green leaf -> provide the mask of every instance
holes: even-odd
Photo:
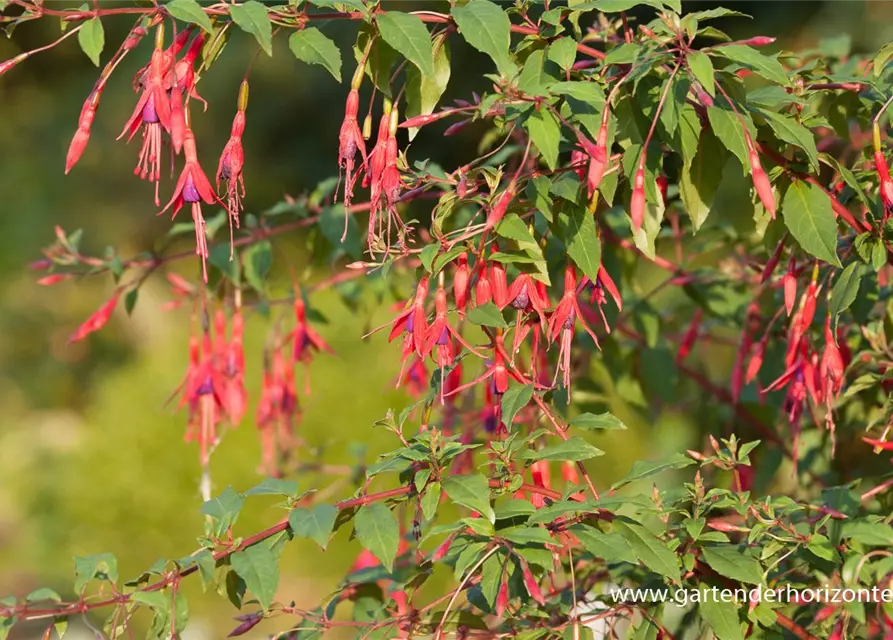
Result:
[[[434,76],[435,72],[430,35],[425,25],[418,16],[397,11],[391,11],[376,16],[376,22],[381,36],[390,46],[415,65],[424,76]]]
[[[790,86],[790,80],[783,66],[776,58],[768,56],[746,45],[736,44],[731,44],[715,47],[711,52],[725,57],[746,67],[770,81],[786,86]]]
[[[534,388],[534,384],[523,385],[513,384],[503,395],[501,403],[502,413],[502,420],[507,429],[511,431],[513,421],[516,414],[529,403],[533,395]]]
[[[851,262],[837,278],[832,289],[829,307],[829,312],[834,318],[850,307],[855,300],[860,287],[862,276],[862,266],[857,262]]]
[[[554,62],[563,70],[567,71],[572,67],[576,59],[577,47],[577,41],[570,37],[562,37],[550,43],[548,47],[547,54],[548,59]]]
[[[196,0],[172,0],[163,6],[168,14],[179,20],[189,23],[197,25],[210,34],[213,30],[213,26],[211,20]]]
[[[719,141],[710,131],[704,130],[701,134],[697,153],[689,165],[682,168],[679,183],[680,196],[691,219],[694,231],[698,230],[706,219],[710,211],[722,180],[723,170],[725,163],[726,153]]]
[[[341,52],[335,43],[318,29],[314,27],[308,27],[292,34],[289,38],[289,48],[297,59],[310,64],[319,64],[329,71],[336,81],[341,82],[341,71],[342,63]]]
[[[762,568],[759,562],[751,555],[742,551],[735,545],[704,546],[702,550],[704,561],[719,574],[737,581],[758,585],[762,583]]]
[[[511,23],[505,11],[498,5],[488,0],[475,0],[462,6],[453,6],[451,14],[456,23],[463,38],[473,47],[491,57],[502,74],[510,75],[514,72],[515,66],[511,59],[509,52]]]
[[[48,601],[61,602],[61,596],[55,591],[48,588],[40,588],[34,591],[33,591],[26,596],[25,600],[30,603],[31,602]]]
[[[103,26],[99,18],[93,18],[83,23],[78,34],[78,41],[81,48],[88,57],[96,66],[100,66],[100,56],[104,47],[105,39]]]
[[[566,213],[562,213],[559,219],[564,223],[563,234],[563,239],[566,246],[568,255],[582,272],[586,276],[595,283],[601,262],[601,243],[597,233],[593,215],[586,208],[576,205],[565,207]]]
[[[600,112],[605,107],[605,95],[603,90],[597,83],[589,81],[563,81],[554,83],[549,86],[549,91],[556,94],[565,95],[585,103]]]
[[[444,38],[438,38],[434,44],[434,73],[430,75],[421,73],[415,66],[409,67],[406,72],[407,77],[406,90],[406,117],[409,118],[420,115],[432,114],[449,83],[451,72],[451,58],[449,45]],[[411,141],[418,132],[419,128],[410,128],[408,137]]]
[[[624,478],[612,485],[612,490],[615,490],[632,482],[640,480],[657,474],[667,470],[683,468],[695,464],[694,460],[680,453],[678,453],[667,460],[656,462],[638,460],[634,462],[629,472]]]
[[[289,515],[289,526],[297,538],[309,538],[315,541],[322,549],[326,548],[338,514],[338,509],[332,505],[320,504],[311,509],[303,508],[297,508],[292,510]]]
[[[616,532],[608,533],[603,533],[588,525],[576,524],[569,529],[577,537],[587,550],[596,557],[604,560],[609,563],[620,562],[625,562],[633,564],[637,564],[637,557],[628,541],[623,536]]]
[[[256,0],[249,0],[241,4],[231,5],[229,9],[230,15],[234,22],[244,31],[254,36],[262,48],[268,55],[272,57],[272,25],[265,6]]]
[[[874,59],[873,64],[874,73],[875,77],[879,77],[882,73],[887,62],[893,55],[893,43],[889,43],[880,50]]]
[[[842,535],[843,538],[850,538],[866,545],[891,547],[893,544],[893,528],[888,524],[880,522],[854,521],[849,521],[843,524]]]
[[[504,329],[508,327],[498,307],[493,302],[487,302],[486,304],[478,306],[468,311],[467,316],[468,321],[474,324],[478,325]]]
[[[820,187],[798,180],[789,187],[782,203],[782,209],[785,225],[803,249],[818,258],[835,266],[841,266],[836,252],[837,242],[837,225],[829,197]]]
[[[745,640],[742,632],[738,617],[738,608],[735,602],[725,602],[718,598],[714,597],[706,587],[702,587],[699,607],[702,616],[713,631],[718,640]]]
[[[750,116],[739,109],[739,114],[735,114],[732,110],[715,106],[707,108],[708,117],[712,131],[724,146],[735,154],[741,164],[742,168],[750,168],[749,153],[741,119],[744,120],[752,140],[756,138],[756,131]]]
[[[605,412],[601,414],[583,413],[575,417],[569,422],[570,426],[590,430],[614,430],[619,429],[624,430],[628,428],[623,422],[610,413]]]
[[[269,240],[264,240],[254,244],[242,252],[243,270],[246,281],[257,291],[261,293],[265,291],[265,279],[271,269],[273,261],[272,246]]]
[[[224,277],[230,280],[235,284],[240,284],[241,280],[241,272],[239,259],[231,259],[230,248],[228,243],[221,243],[210,246],[208,262],[218,269]]]
[[[472,475],[452,476],[443,481],[443,489],[451,500],[455,503],[478,512],[492,523],[495,523],[495,514],[490,504],[490,490],[487,478],[479,474]]]
[[[555,170],[557,162],[561,135],[559,123],[553,113],[545,107],[533,111],[526,121],[525,126],[534,144],[541,154],[549,169]]]
[[[676,554],[669,549],[667,545],[656,537],[645,527],[627,519],[618,520],[613,524],[622,536],[628,541],[636,556],[649,570],[666,577],[677,584],[681,582],[681,575]]]
[[[271,495],[296,496],[298,491],[298,484],[294,481],[275,478],[266,478],[261,483],[245,492],[243,496],[262,495]]]
[[[768,110],[761,110],[760,114],[764,117],[779,139],[798,147],[805,151],[813,170],[817,173],[819,169],[818,151],[812,132],[789,116],[785,116]]]
[[[604,65],[619,64],[633,64],[642,50],[642,45],[634,42],[628,42],[615,47],[609,51],[603,61]]]
[[[695,78],[701,85],[706,92],[712,96],[715,96],[714,75],[714,70],[710,57],[700,51],[691,51],[687,57],[687,63]]]
[[[517,544],[554,544],[554,541],[546,529],[536,526],[530,527],[520,526],[499,530],[499,536]]]
[[[442,487],[440,482],[434,481],[427,486],[421,498],[421,506],[423,515],[426,520],[431,520],[435,517],[442,493]]]
[[[231,562],[234,571],[244,580],[247,587],[255,596],[264,610],[269,610],[277,589],[279,580],[279,572],[278,559],[272,550],[263,543],[259,543],[232,555]]]
[[[580,436],[572,436],[568,440],[536,450],[526,450],[522,453],[522,457],[526,459],[539,460],[562,461],[581,461],[604,455],[604,452],[592,445]]]
[[[318,224],[323,235],[334,248],[343,250],[352,257],[359,259],[363,256],[357,222],[354,215],[349,215],[347,220],[348,226],[347,238],[341,243],[345,222],[343,206],[339,204],[323,208],[319,216]]]
[[[395,516],[385,504],[378,502],[363,506],[356,514],[354,524],[357,538],[364,547],[375,555],[389,572],[393,569],[393,563],[398,550],[400,537],[399,525]]]
[[[244,503],[244,497],[237,492],[231,487],[227,487],[227,489],[218,497],[204,503],[200,511],[203,514],[209,516],[215,520],[215,535],[220,536],[224,534],[237,520],[241,509]]]
[[[79,556],[74,558],[76,579],[74,585],[75,592],[80,594],[87,583],[92,579],[106,580],[115,584],[118,579],[118,572],[117,561],[114,555],[107,553],[99,554],[82,557]]]

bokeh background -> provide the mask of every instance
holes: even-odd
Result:
[[[47,288],[35,284],[36,274],[26,268],[54,238],[54,225],[84,231],[83,251],[95,255],[114,244],[125,257],[156,246],[171,226],[167,216],[156,217],[149,185],[131,175],[139,143],[114,142],[134,102],[129,80],[150,51],[149,37],[120,67],[103,97],[88,150],[72,174],[63,178],[64,156],[82,103],[99,73],[72,39],[10,71],[0,82],[0,554],[0,594],[25,594],[38,586],[50,586],[70,597],[74,556],[108,551],[117,555],[122,578],[135,576],[159,558],[179,558],[194,549],[201,527],[197,450],[183,442],[185,416],[165,404],[186,369],[189,311],[164,312],[160,307],[170,296],[162,276],[147,282],[131,318],[119,311],[105,331],[75,346],[65,345],[70,332],[112,292],[110,278],[88,278]],[[280,36],[272,58],[261,55],[253,66],[245,148],[248,211],[262,211],[290,195],[308,191],[336,172],[337,136],[346,92],[324,70],[297,63]],[[358,309],[347,308],[334,292],[315,294],[312,301],[330,320],[319,328],[339,356],[319,359],[312,366],[313,392],[303,400],[304,418],[299,430],[307,445],[304,457],[349,464],[364,446],[368,460],[390,444],[387,435],[370,427],[389,408],[402,409],[410,401],[390,384],[398,368],[398,349],[383,338],[360,341],[370,323],[385,318],[390,299],[363,298]],[[754,16],[716,23],[732,35],[777,35],[780,48],[814,47],[824,39],[855,52],[872,51],[893,39],[893,2],[685,2],[685,10],[702,10],[721,4]],[[634,460],[699,445],[691,414],[630,412],[622,416],[633,430],[598,443],[610,453],[591,467],[601,486],[623,475]],[[254,42],[237,32],[217,63],[198,86],[211,107],[193,120],[205,169],[212,171],[228,133],[246,60],[254,54]],[[359,551],[342,531],[324,555],[311,543],[297,542],[287,547],[280,586],[281,599],[312,607],[334,588]],[[228,433],[211,462],[215,493],[229,485],[244,491],[258,482],[259,443],[249,415],[239,429]],[[231,604],[216,594],[202,595],[198,584],[188,584],[192,612],[187,638],[221,637],[233,627]],[[431,158],[449,170],[474,157],[478,128],[445,140],[439,131],[422,131],[411,148],[411,159]],[[279,239],[277,274],[284,288],[289,278],[282,255],[297,265],[301,277],[313,282],[333,273],[323,258],[305,255],[306,236],[295,232]],[[453,74],[445,99],[470,96],[485,60],[457,43],[453,51]],[[60,32],[52,19],[19,27],[9,39],[0,37],[0,60],[51,41]],[[246,343],[249,388],[256,399],[268,319],[251,316]],[[270,500],[250,500],[237,527],[245,534],[264,528],[282,516]],[[353,25],[333,23],[325,27],[341,47],[348,79]],[[107,52],[117,46],[131,22],[127,17],[106,21]],[[303,480],[304,487],[330,485],[334,479],[321,475]],[[253,631],[258,638],[282,626],[280,621]],[[443,9],[443,2],[417,3],[417,8]],[[182,273],[195,276],[191,263]]]

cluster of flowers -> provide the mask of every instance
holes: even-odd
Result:
[[[204,313],[200,335],[190,337],[190,360],[184,380],[175,393],[180,395],[179,407],[188,407],[189,413],[186,441],[199,443],[201,464],[207,464],[211,452],[219,439],[218,426],[224,422],[235,428],[246,413],[245,362],[243,341],[244,323],[241,307],[238,303],[230,316],[221,308],[214,313],[213,330]],[[260,399],[254,420],[261,435],[262,455],[261,473],[274,477],[280,477],[296,445],[295,428],[301,416],[294,371],[299,362],[309,366],[316,351],[334,352],[307,321],[305,302],[298,291],[293,304],[294,327],[283,336],[274,336],[265,353]],[[194,287],[175,274],[168,274],[176,298],[168,307],[173,308],[195,295]],[[305,384],[305,393],[309,393],[309,375]]]
[[[242,172],[244,161],[242,144],[248,96],[248,82],[243,82],[239,92],[237,113],[233,123],[231,135],[221,155],[216,175],[217,190],[221,180],[226,182],[226,203],[219,197],[199,163],[195,138],[190,125],[189,99],[195,99],[207,104],[196,92],[197,78],[194,67],[205,42],[204,32],[193,35],[193,28],[182,30],[168,47],[164,48],[164,24],[159,20],[155,28],[155,46],[148,64],[137,73],[134,79],[134,89],[140,97],[119,138],[127,136],[128,141],[142,131],[142,144],[135,173],[141,178],[155,183],[155,205],[160,206],[159,192],[162,150],[165,141],[170,143],[172,168],[175,155],[183,153],[185,162],[170,199],[160,213],[173,209],[174,218],[184,205],[190,205],[195,228],[196,252],[202,259],[203,275],[207,281],[206,262],[208,251],[205,223],[201,208],[202,204],[220,204],[229,212],[231,232],[233,223],[238,227],[244,186]],[[101,95],[113,70],[147,32],[143,26],[137,26],[131,32],[119,51],[107,65],[83,106],[76,131],[67,154],[65,172],[69,172],[78,161],[86,148]],[[185,48],[186,52],[181,58],[176,58]]]

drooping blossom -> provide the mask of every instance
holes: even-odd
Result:
[[[306,366],[311,363],[315,352],[323,351],[332,354],[336,353],[306,320],[306,305],[302,296],[298,291],[293,306],[295,321],[295,327],[288,339],[292,344],[292,363],[303,362]],[[310,387],[309,366],[305,379],[305,393],[310,394]]]
[[[240,310],[236,310],[232,316],[230,340],[226,339],[226,328],[227,320],[225,312],[220,308],[215,315],[215,359],[215,368],[219,371],[222,384],[220,392],[221,402],[231,425],[236,426],[240,423],[247,409],[247,392],[245,386],[245,363],[243,342],[244,326],[244,320]]]
[[[353,190],[356,179],[354,172],[357,152],[359,151],[362,159],[361,168],[366,168],[367,160],[364,139],[357,120],[359,105],[358,82],[356,87],[352,86],[347,98],[344,117],[339,134],[339,181],[343,174],[344,182],[343,202],[345,211],[345,223],[342,242],[347,238],[349,209],[353,194]]]
[[[274,348],[265,358],[261,394],[255,420],[261,436],[262,456],[261,472],[273,477],[282,476],[282,464],[287,462],[296,443],[294,429],[301,416],[301,412],[294,386],[294,367],[288,361],[280,348]]]
[[[401,376],[408,357],[414,353],[424,358],[428,354],[427,348],[428,328],[425,310],[425,301],[429,286],[428,277],[424,275],[419,282],[414,297],[394,320],[389,338],[389,342],[394,340],[397,336],[404,334],[402,353]]]
[[[225,385],[220,372],[215,366],[214,350],[209,330],[204,328],[201,339],[195,335],[191,336],[189,346],[190,356],[186,376],[178,389],[181,393],[179,408],[188,407],[189,414],[185,442],[197,442],[200,450],[200,461],[203,466],[207,465],[211,451],[218,441],[217,428],[224,414],[224,407],[221,393]]]
[[[242,199],[245,195],[245,188],[243,175],[244,157],[242,138],[245,129],[248,94],[248,81],[243,81],[240,87],[237,109],[232,125],[230,137],[221,154],[215,176],[216,186],[219,193],[221,180],[226,181],[226,191],[229,214],[231,249],[232,255],[233,231],[233,223],[237,229],[240,225],[240,214],[242,210]]]
[[[170,132],[173,149],[176,154],[180,153],[185,139],[186,121],[184,107],[184,96],[197,99],[204,103],[207,109],[207,104],[198,94],[195,89],[195,83],[194,64],[204,44],[204,34],[200,33],[193,40],[185,56],[174,63],[164,82],[170,93],[171,115],[171,127]]]
[[[81,340],[105,326],[113,313],[122,292],[122,289],[116,289],[111,298],[106,302],[83,323],[78,328],[69,338],[68,345]]]
[[[553,384],[561,373],[564,387],[569,401],[571,392],[570,378],[571,364],[571,349],[576,323],[579,319],[580,324],[599,348],[598,338],[586,322],[581,311],[577,297],[577,278],[576,269],[572,264],[568,264],[565,271],[564,293],[559,303],[549,319],[549,341],[559,343],[559,350],[558,363]]]
[[[156,33],[156,45],[148,68],[145,75],[142,93],[131,116],[118,139],[128,135],[128,142],[141,128],[143,133],[143,141],[137,166],[134,171],[136,175],[155,183],[155,205],[160,206],[159,194],[160,162],[163,132],[171,132],[171,109],[169,96],[164,84],[165,78],[171,66],[172,58],[162,47],[164,30],[163,24],[159,24]]]
[[[208,249],[206,227],[201,208],[201,203],[211,204],[218,203],[223,204],[215,193],[208,179],[198,161],[194,136],[191,129],[187,129],[184,140],[184,147],[185,165],[176,185],[172,197],[159,215],[173,207],[172,219],[174,218],[185,203],[191,205],[192,218],[195,228],[196,254],[201,257],[204,282],[207,282],[207,266],[206,261],[209,254]]]

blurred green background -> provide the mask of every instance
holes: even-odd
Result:
[[[87,152],[70,176],[63,177],[64,156],[82,103],[99,73],[71,40],[18,66],[0,81],[0,444],[0,594],[25,594],[38,586],[51,586],[70,597],[74,556],[109,551],[118,556],[122,578],[135,576],[159,558],[178,558],[194,549],[201,527],[197,449],[182,442],[186,416],[164,404],[186,370],[189,311],[161,311],[169,295],[164,278],[156,276],[143,287],[136,310],[129,319],[121,308],[105,331],[77,345],[65,346],[71,331],[109,296],[112,284],[107,276],[41,288],[26,265],[54,240],[53,226],[84,230],[84,252],[99,255],[106,245],[115,245],[125,257],[153,247],[171,226],[167,216],[156,217],[149,186],[132,175],[139,143],[114,142],[135,100],[129,80],[149,55],[148,37],[118,70],[103,97]],[[337,136],[346,92],[325,71],[296,62],[280,36],[272,60],[261,54],[253,66],[245,148],[248,212],[267,209],[287,194],[298,195],[336,172]],[[366,443],[369,457],[393,443],[370,425],[390,407],[401,409],[410,401],[390,384],[398,369],[399,346],[388,346],[383,335],[361,342],[371,318],[384,321],[391,300],[371,301],[357,312],[345,308],[336,294],[321,293],[312,301],[330,320],[319,328],[339,356],[318,358],[312,366],[313,395],[301,398],[305,416],[298,433],[314,450],[300,452],[301,458],[351,462],[350,442]],[[824,38],[851,38],[853,52],[871,51],[893,39],[893,2],[721,2],[755,17],[716,23],[733,35],[774,35],[784,49],[812,47]],[[235,33],[223,55],[198,86],[211,108],[194,114],[194,126],[204,167],[211,173],[228,135],[239,83],[254,48],[247,35]],[[689,414],[665,413],[652,422],[632,413],[623,417],[633,430],[598,443],[610,454],[591,466],[602,487],[626,472],[632,461],[700,445]],[[324,556],[312,543],[295,542],[286,549],[279,599],[312,607],[335,586],[360,549],[342,531]],[[215,494],[228,485],[244,491],[258,482],[259,445],[250,414],[238,429],[228,433],[211,461]],[[446,140],[439,131],[423,131],[412,145],[410,159],[431,158],[449,170],[475,156],[476,127]],[[192,612],[188,638],[221,637],[234,626],[232,606],[216,594],[201,595],[199,585],[188,584]],[[455,46],[453,74],[445,99],[468,96],[479,84],[483,61],[474,51]],[[49,19],[19,27],[10,39],[0,38],[0,60],[57,38],[59,23]],[[249,389],[256,400],[268,320],[250,317],[246,342]],[[260,499],[250,500],[237,528],[243,535],[266,527],[284,515]],[[352,72],[349,50],[354,25],[333,23],[324,27],[341,45],[346,77]],[[106,20],[107,53],[117,46],[131,22],[128,17]],[[279,239],[286,255],[300,255],[305,242],[298,233]],[[299,259],[312,267],[308,280],[327,277],[333,270],[313,257]],[[302,488],[329,486],[335,479],[319,476],[302,480]],[[252,631],[257,638],[287,624],[280,620]],[[703,10],[720,3],[684,1],[686,10]],[[288,277],[279,252],[279,274],[285,287]],[[442,3],[414,3],[419,8],[443,9]],[[183,273],[197,275],[191,261]],[[165,175],[162,194],[172,185]]]

